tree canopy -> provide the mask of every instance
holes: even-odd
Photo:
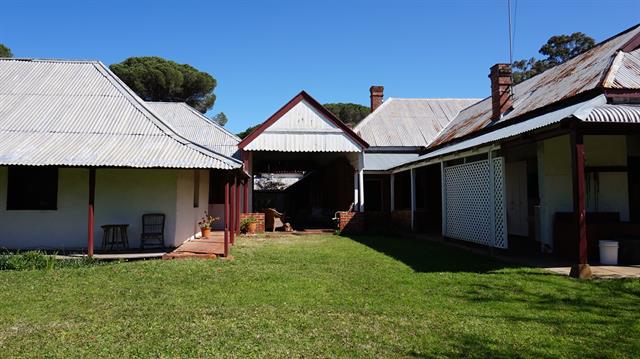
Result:
[[[118,64],[111,64],[110,69],[142,98],[147,101],[185,102],[199,111],[203,113],[212,108],[217,97],[213,92],[217,84],[216,80],[209,74],[198,70],[190,65],[178,63],[158,57],[131,57]]]
[[[347,125],[352,128],[354,127],[371,112],[369,107],[363,106],[358,104],[350,103],[330,103],[322,105],[326,108],[332,113],[340,120]]]
[[[540,48],[539,53],[547,57],[539,60],[533,57],[527,60],[526,59],[514,61],[513,66],[514,83],[519,83],[563,62],[584,52],[595,46],[595,40],[581,32],[576,32],[570,35],[559,35],[553,36]]]
[[[242,139],[243,139],[248,136],[251,132],[260,126],[260,124],[258,124],[250,127],[236,135]]]
[[[225,126],[225,125],[228,121],[228,119],[224,112],[221,112],[210,118],[219,125],[221,126]]]
[[[0,44],[0,58],[8,58],[13,57],[13,55],[12,51],[8,47],[1,43]]]

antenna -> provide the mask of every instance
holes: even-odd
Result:
[[[509,65],[511,69],[511,80],[512,84],[509,88],[509,95],[512,99],[514,95],[514,88],[513,84],[514,80],[513,73],[513,46],[515,34],[515,27],[516,13],[513,14],[514,20],[514,26],[512,27],[512,21],[511,0],[507,0],[508,16],[508,26],[509,48]],[[517,12],[517,0],[514,0],[515,4],[515,8]],[[512,30],[513,28],[513,36],[512,34]]]

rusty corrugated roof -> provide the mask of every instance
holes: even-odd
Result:
[[[513,110],[507,113],[499,120],[491,122],[492,113],[491,98],[489,97],[462,111],[442,132],[432,143],[429,147],[434,147],[511,120],[528,113],[599,87],[622,88],[640,88],[640,50],[634,50],[626,53],[620,50],[625,45],[640,34],[640,25],[636,26],[597,45],[590,50],[560,65],[556,66],[513,87]],[[618,66],[614,66],[614,58],[619,62]]]

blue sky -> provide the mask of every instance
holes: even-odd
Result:
[[[507,12],[506,0],[486,1],[254,1],[64,1],[27,1],[5,0],[0,11],[0,42],[9,46],[17,57],[81,59],[98,59],[108,65],[132,56],[157,55],[182,63],[187,63],[212,74],[218,81],[216,104],[209,114],[225,111],[230,121],[226,127],[235,132],[263,121],[303,88],[321,102],[353,102],[368,105],[368,87],[373,84],[384,85],[386,97],[486,97],[489,93],[488,68],[496,62],[508,62]],[[567,1],[517,0],[514,59],[535,56],[540,46],[552,35],[582,31],[600,41],[640,22],[640,1]]]

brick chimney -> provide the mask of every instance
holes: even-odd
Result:
[[[511,87],[512,85],[512,71],[509,64],[496,64],[490,68],[490,73],[489,77],[491,81],[492,114],[491,120],[497,120],[512,107]]]
[[[371,86],[370,89],[371,111],[372,112],[376,110],[382,103],[383,101],[383,97],[384,87],[382,86]]]

